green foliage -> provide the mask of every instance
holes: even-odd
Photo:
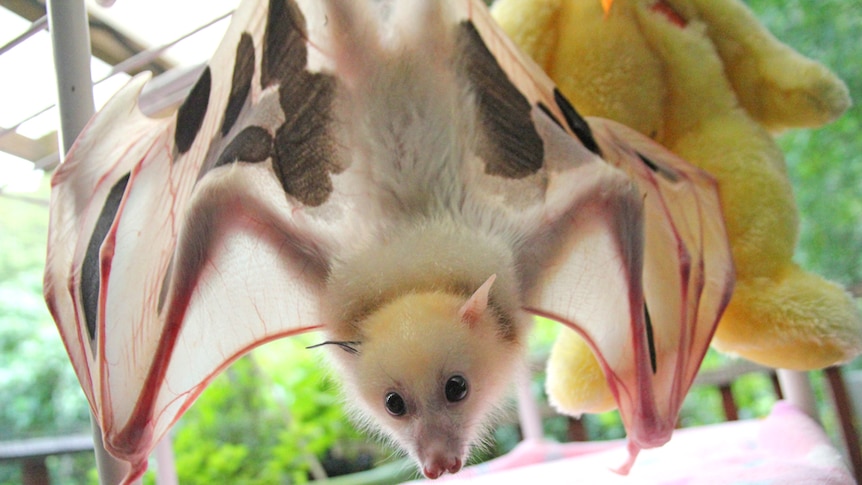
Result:
[[[45,258],[47,225],[47,206],[0,196],[0,441],[81,433],[89,433],[89,408],[67,356],[61,340],[42,298],[42,276]],[[48,460],[49,471],[58,483],[83,483],[86,471],[94,462],[92,455],[83,454]],[[19,464],[5,461],[0,466],[0,484],[20,483]],[[47,179],[41,190],[32,197],[47,200]]]
[[[0,440],[74,432],[89,430],[87,406],[59,336],[42,298],[42,276],[46,252],[47,207],[0,197],[0,253],[7,256],[0,259]]]
[[[44,304],[39,297],[38,284],[36,292],[10,288],[4,283],[0,283],[0,368],[0,440],[86,431],[88,427],[88,410],[83,394],[53,323],[40,321],[44,316]],[[24,275],[17,281],[23,286],[29,283],[33,275]]]
[[[179,479],[182,484],[239,483],[247,484],[306,483],[315,472],[320,472],[324,460],[333,457],[355,462],[363,458],[369,464],[383,453],[377,447],[368,445],[365,439],[351,424],[340,404],[340,399],[319,357],[319,352],[305,349],[306,339],[294,338],[271,343],[238,360],[212,382],[175,428],[173,445]]]

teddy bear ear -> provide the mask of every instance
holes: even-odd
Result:
[[[688,0],[697,8],[699,19],[708,25],[707,31],[725,66],[728,77],[740,102],[752,117],[771,131],[779,131],[787,128],[820,126],[837,118],[851,105],[848,88],[839,78],[823,65],[802,55],[777,39],[761,24],[750,9],[739,0]]]

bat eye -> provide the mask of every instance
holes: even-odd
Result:
[[[398,417],[403,416],[406,412],[406,405],[403,398],[399,394],[394,392],[391,392],[385,395],[385,406],[388,413],[393,416]]]
[[[457,402],[463,400],[466,396],[468,392],[468,385],[467,381],[463,376],[455,375],[448,379],[445,385],[445,394],[448,402]]]

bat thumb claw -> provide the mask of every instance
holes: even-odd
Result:
[[[619,467],[611,469],[613,472],[623,476],[628,475],[635,462],[636,459],[640,451],[640,447],[634,443],[630,439],[627,444],[628,456],[626,461],[622,463]]]

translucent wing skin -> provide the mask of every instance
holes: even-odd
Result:
[[[161,119],[147,118],[137,108],[137,97],[147,77],[134,78],[89,124],[53,178],[48,262],[45,277],[45,296],[102,432],[107,450],[132,464],[134,476],[143,473],[150,450],[218,372],[249,349],[269,340],[318,327],[318,306],[326,271],[328,223],[311,224],[292,212],[314,198],[314,184],[293,189],[300,197],[288,197],[271,158],[275,139],[300,118],[309,123],[327,113],[326,82],[279,97],[279,86],[304,75],[304,43],[288,12],[281,12],[283,25],[266,29],[267,9],[251,1],[238,11],[220,49],[176,115]],[[279,149],[301,149],[312,143],[324,144],[322,130],[317,138],[280,142]],[[266,52],[262,47],[266,36],[282,38],[271,43],[298,53]],[[299,101],[306,102],[286,119],[279,105]],[[297,59],[293,65],[282,62],[286,58]]]
[[[505,241],[514,256],[517,292],[526,311],[550,317],[577,330],[593,347],[619,404],[633,451],[665,443],[730,291],[732,273],[713,182],[635,132],[602,120],[583,120],[540,71],[500,32],[479,0],[413,3],[430,9],[442,5],[448,23],[436,27],[421,16],[382,14],[382,22],[418,22],[402,29],[407,40],[415,37],[448,80],[466,85],[467,101],[452,116],[468,128],[452,132],[465,155],[438,166],[410,168],[425,179],[410,179],[398,160],[365,160],[340,134],[351,129],[337,109],[388,56],[363,49],[364,20],[338,17],[352,10],[348,1],[247,0],[240,6],[219,49],[182,106],[169,118],[151,119],[139,112],[136,100],[147,78],[136,77],[91,121],[54,176],[45,295],[110,452],[132,464],[130,479],[143,473],[150,450],[218,372],[256,344],[325,326],[322,316],[331,264],[354,246],[383,242],[388,226],[421,213],[409,205],[419,200],[444,209],[459,223]],[[401,176],[413,189],[378,187]]]
[[[645,195],[645,227],[646,231],[643,279],[649,323],[648,332],[654,356],[654,369],[648,382],[653,387],[657,418],[667,426],[674,426],[683,401],[696,375],[722,313],[729,302],[734,282],[734,272],[715,181],[704,172],[690,165],[651,140],[624,126],[609,120],[589,118],[589,123],[606,159],[611,163],[627,171]],[[645,434],[644,443],[658,442],[671,434],[667,427],[653,437],[649,427],[639,428]],[[624,398],[615,390],[615,396],[625,419]],[[630,436],[637,436],[634,424],[629,430]],[[640,444],[631,437],[630,446]]]
[[[640,260],[621,265],[629,269],[616,280],[609,279],[607,263],[596,251],[603,244],[617,255],[637,252],[639,227],[630,226],[585,245],[584,254],[569,252],[565,261],[536,264],[540,274],[533,288],[529,311],[550,318],[573,328],[585,338],[602,366],[628,432],[630,460],[618,470],[624,473],[631,467],[639,449],[659,446],[669,440],[684,398],[693,381],[721,315],[733,291],[734,271],[714,179],[639,133],[610,120],[581,118],[536,64],[516,48],[475,1],[467,7],[486,44],[506,74],[531,103],[542,108],[582,144],[628,174],[644,198],[644,250],[641,276]],[[595,221],[592,215],[575,220],[578,233]],[[571,238],[565,227],[555,228],[556,237]],[[572,295],[591,295],[587,299],[573,300]],[[532,261],[533,255],[527,250],[526,257]]]

